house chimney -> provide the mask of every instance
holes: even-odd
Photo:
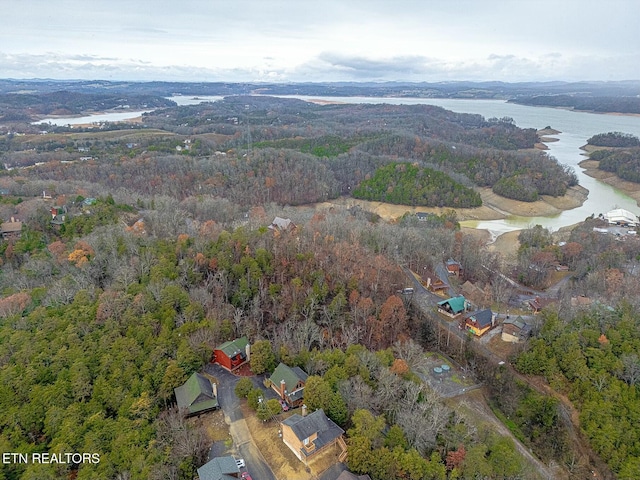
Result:
[[[427,279],[427,283],[426,287],[429,288],[431,285],[431,277],[428,277]]]
[[[245,348],[246,357],[246,361],[249,362],[250,360],[251,348],[249,343],[248,342]]]
[[[283,378],[280,382],[280,395],[283,400],[285,397],[286,387],[286,383],[284,379]]]
[[[217,398],[218,394],[217,393],[217,384],[214,382],[212,382],[213,395]]]
[[[301,413],[302,417],[305,417],[307,414],[307,407],[304,403],[301,408]]]

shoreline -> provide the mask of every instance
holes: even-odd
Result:
[[[588,190],[580,185],[568,189],[567,193],[562,197],[556,197],[544,196],[536,202],[524,202],[501,197],[492,192],[490,188],[486,187],[479,190],[483,203],[481,207],[469,208],[433,207],[398,205],[375,201],[360,200],[350,197],[342,196],[336,199],[316,204],[314,208],[319,209],[338,207],[343,208],[349,208],[357,206],[376,214],[386,221],[394,222],[399,220],[404,214],[429,213],[440,215],[453,209],[456,213],[459,221],[475,220],[483,221],[504,219],[512,215],[528,217],[549,216],[581,206],[588,196]]]
[[[507,101],[507,103],[512,103],[518,105],[529,107],[551,108],[564,110],[581,113],[586,113],[603,115],[626,116],[636,117],[640,117],[640,113],[609,112],[602,112],[590,110],[586,110],[576,109],[573,107],[556,106],[548,105],[533,105],[522,103],[515,102],[511,102]]]
[[[606,184],[621,190],[636,201],[637,204],[640,208],[640,184],[624,180],[613,173],[598,169],[599,161],[595,160],[585,159],[578,163],[579,166],[584,169],[584,174],[596,179]]]

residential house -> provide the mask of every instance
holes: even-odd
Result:
[[[460,290],[465,297],[474,304],[481,305],[490,303],[487,293],[481,288],[471,282],[468,280],[461,285]]]
[[[290,367],[280,362],[269,379],[271,387],[276,393],[292,407],[299,406],[303,400],[305,382],[308,376],[303,370],[298,367]]]
[[[442,301],[437,303],[439,312],[451,317],[454,318],[466,311],[469,307],[469,303],[467,301],[464,296],[457,296]]]
[[[504,320],[501,338],[504,342],[518,343],[527,339],[531,335],[532,331],[531,326],[524,321],[521,316],[519,316],[514,319],[511,318]]]
[[[250,347],[246,337],[241,337],[241,338],[226,342],[215,348],[213,354],[213,363],[216,363],[230,371],[233,371],[250,360]]]
[[[201,467],[197,471],[199,480],[232,480],[240,478],[240,470],[234,457],[230,456],[226,456],[222,457],[216,457]]]
[[[310,414],[304,415],[306,409],[303,405],[303,416],[296,414],[291,416],[282,422],[282,435],[283,441],[293,452],[299,459],[305,463],[315,455],[335,444],[339,444],[344,449],[344,440],[341,438],[344,432],[340,427],[327,417],[322,409],[317,410]]]
[[[462,276],[463,274],[463,269],[461,264],[451,258],[449,258],[445,263],[447,271],[449,275]]]
[[[276,216],[272,222],[267,228],[271,229],[275,234],[286,231],[291,231],[296,229],[296,225],[289,219],[287,219]]]
[[[217,396],[217,386],[207,378],[195,372],[183,385],[174,389],[174,391],[179,410],[186,416],[196,415],[219,408]]]
[[[481,336],[489,330],[495,325],[495,314],[489,309],[484,309],[473,313],[468,316],[465,321],[465,328],[477,336]]]
[[[63,225],[66,219],[67,209],[65,206],[55,206],[50,209],[51,217],[51,223],[54,227],[58,228]]]
[[[416,212],[416,214],[415,214],[419,222],[420,221],[427,221],[429,214],[428,213],[420,212]]]
[[[447,296],[447,291],[451,287],[440,279],[436,277],[434,281],[430,278],[432,277],[428,277],[426,283],[426,288],[433,293],[437,294],[441,296]]]
[[[532,299],[527,302],[529,306],[532,310],[534,314],[538,313],[544,308],[550,304],[555,302],[557,300],[548,298],[536,296],[536,297]]]
[[[20,238],[21,234],[22,226],[22,222],[18,220],[13,217],[11,217],[10,221],[1,223],[0,226],[0,234],[2,238],[6,240],[14,238]]]

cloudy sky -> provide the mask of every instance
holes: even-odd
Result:
[[[640,0],[222,0],[6,0],[0,12],[0,78],[216,81],[409,81],[484,80],[518,81],[563,80],[640,80]]]

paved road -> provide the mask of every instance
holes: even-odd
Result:
[[[248,471],[254,480],[276,480],[275,476],[259,450],[254,443],[242,414],[239,400],[236,396],[234,390],[239,378],[217,365],[207,364],[204,371],[218,379],[218,399],[225,416],[225,422],[229,425],[235,448],[237,452],[235,456],[245,459],[246,469],[241,469]],[[256,386],[261,386],[261,379],[253,376],[252,380]],[[268,398],[268,391],[264,394]]]
[[[409,270],[403,267],[403,269],[407,275],[414,283],[414,291],[411,300],[415,302],[415,305],[431,318],[436,319],[443,328],[448,329],[449,332],[459,338],[465,338],[467,333],[457,327],[457,322],[450,322],[446,320],[440,315],[436,313],[436,305],[442,298],[430,292],[419,282]],[[541,394],[546,395],[551,394],[542,389],[532,380],[516,371],[509,363],[503,364],[516,379],[525,383]],[[479,354],[496,363],[504,360],[480,342],[472,341],[473,349]],[[549,473],[548,467],[534,456],[530,454],[525,455],[534,459],[540,473],[546,478],[554,478]],[[565,424],[569,430],[569,434],[575,438],[580,438],[579,428],[569,420]],[[571,407],[559,401],[559,410],[562,415],[570,419],[571,415],[568,411]],[[580,451],[587,450],[591,460],[598,457],[593,455],[589,447],[583,448],[581,440],[579,443]],[[516,439],[512,437],[519,449],[524,452],[528,449]],[[606,478],[601,471],[597,473],[599,478]],[[559,282],[561,284],[567,280],[564,279]],[[590,467],[596,469],[592,463]]]

